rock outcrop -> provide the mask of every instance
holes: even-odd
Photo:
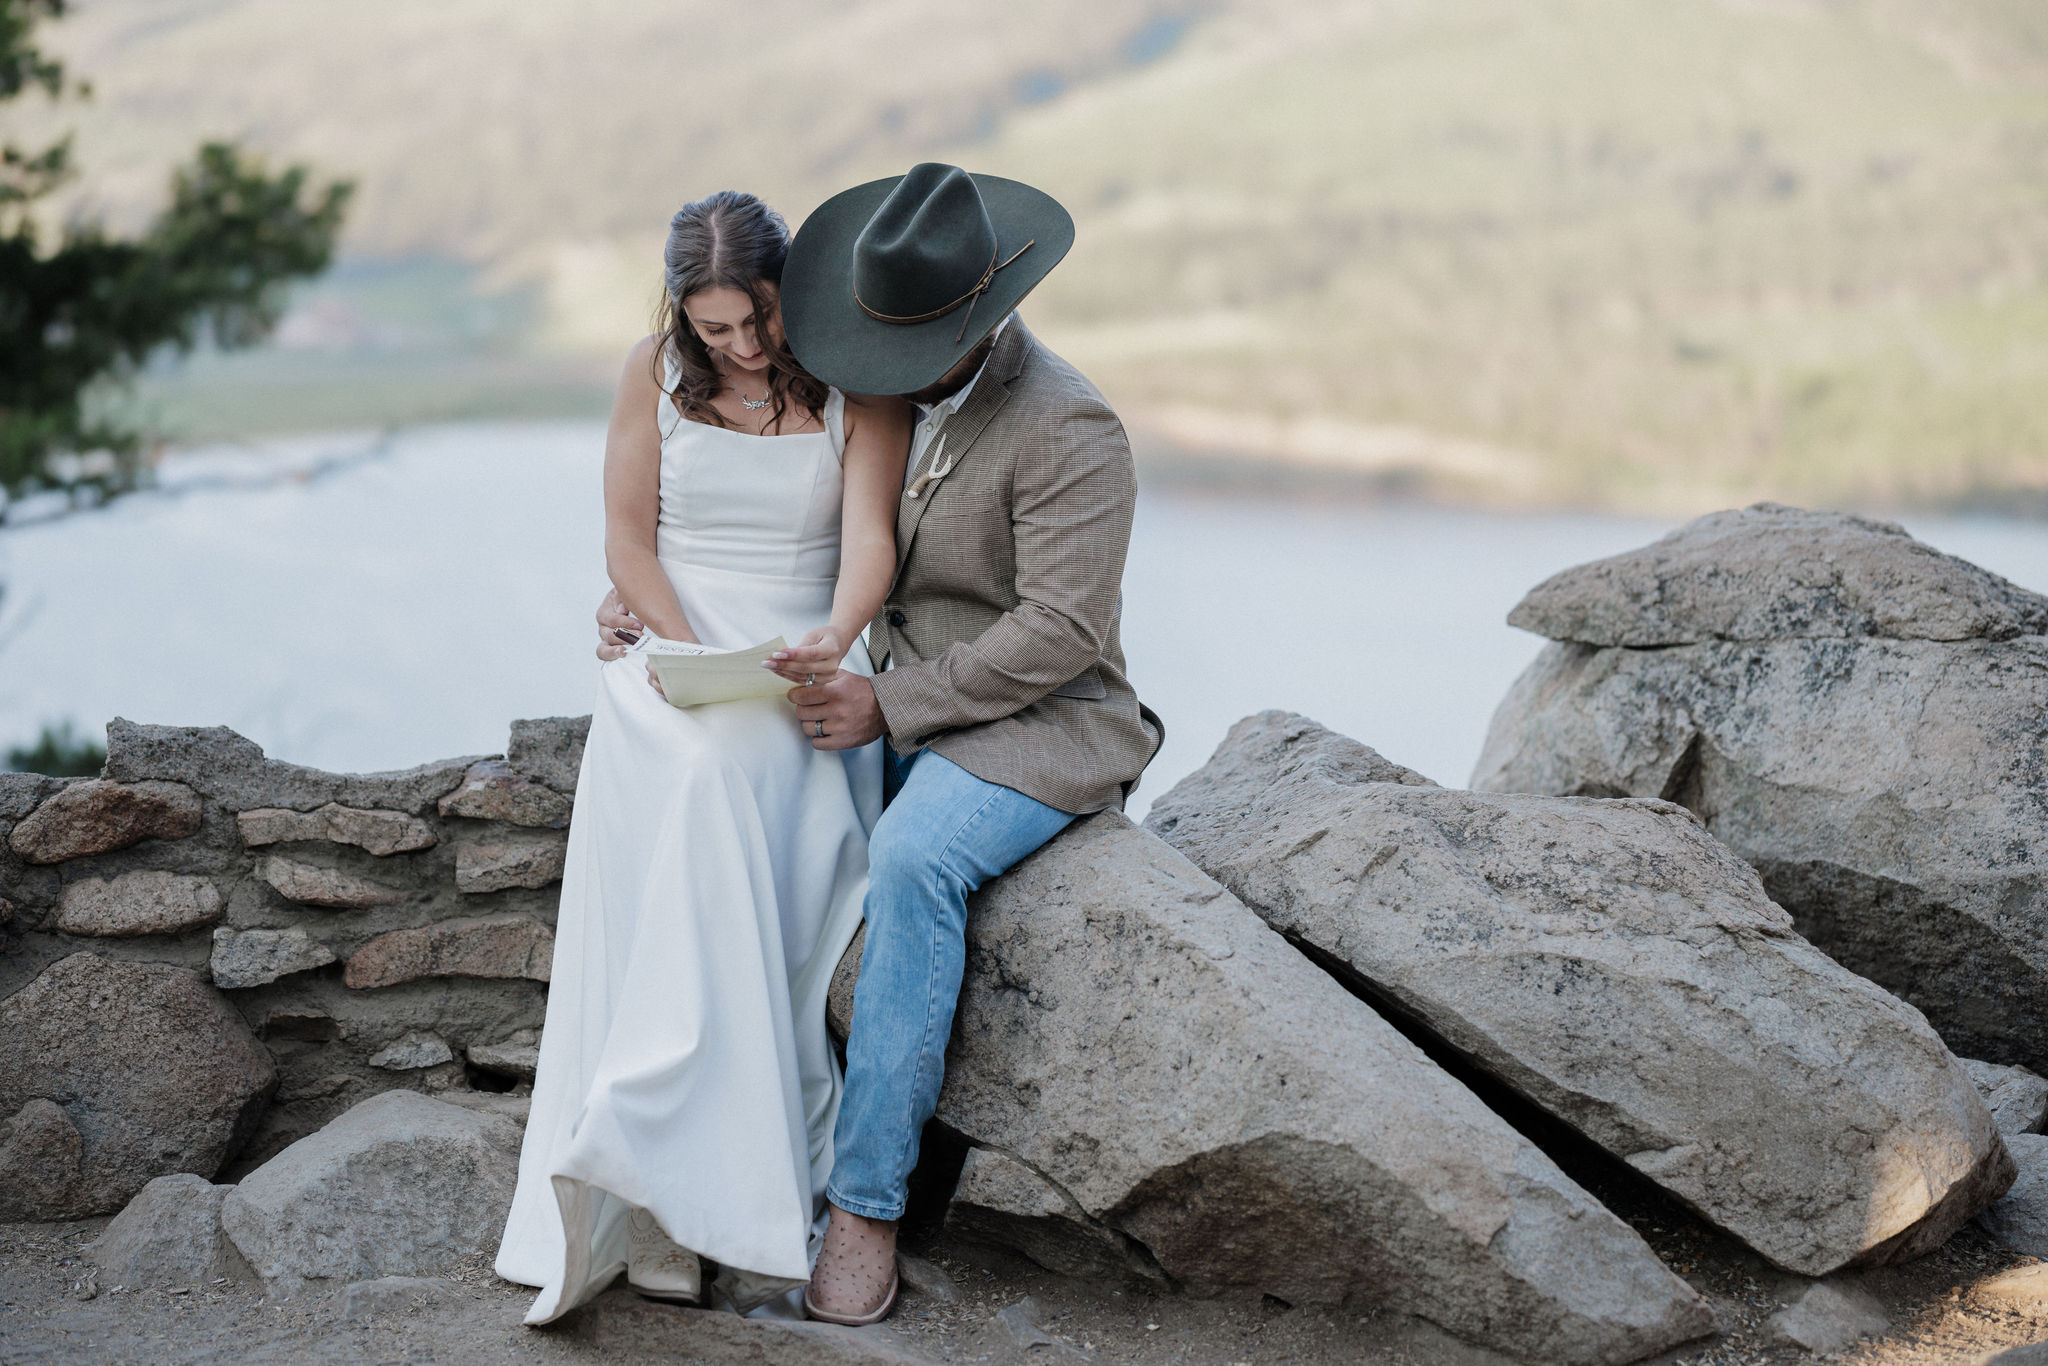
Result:
[[[1801,944],[1748,871],[1669,805],[1452,793],[1327,734],[1302,765],[1238,744],[1160,807],[1162,827],[1256,903],[1258,914],[1167,844],[1111,814],[1087,818],[974,898],[967,978],[938,1119],[971,1148],[948,1214],[955,1230],[1002,1242],[1067,1275],[1263,1290],[1294,1303],[1394,1310],[1520,1360],[1600,1364],[1639,1360],[1710,1330],[1708,1307],[1645,1243],[1381,1015],[1381,1005],[1565,1118],[1788,1266],[1909,1255],[1941,1238],[2004,1178],[1990,1111],[1918,1017]],[[504,760],[463,758],[391,774],[334,775],[277,763],[232,732],[114,724],[103,779],[0,778],[0,1218],[57,1218],[112,1210],[157,1176],[94,1249],[103,1269],[155,1267],[165,1284],[255,1273],[275,1288],[354,1285],[358,1317],[428,1294],[426,1280],[493,1246],[509,1202],[552,956],[554,901],[586,723],[517,722]],[[2024,1072],[1974,1071],[2008,1130],[2037,1123],[2048,1098]],[[2025,601],[1990,596],[1968,620],[2028,629]],[[843,1030],[860,957],[857,940],[834,981],[830,1009]],[[631,1297],[602,1297],[577,1331],[637,1317]],[[1685,1087],[1650,1085],[1647,1059],[1656,1049]],[[1365,934],[1335,914],[1373,906]]]
[[[1553,639],[1500,704],[1472,783],[1484,791],[1664,798],[1685,805],[1756,870],[1803,935],[1841,962],[1917,1005],[1958,1053],[2048,1069],[2048,634],[2048,600],[1910,539],[1900,528],[1844,515],[1764,506],[1706,517],[1646,548],[1562,573],[1534,590],[1509,620]]]
[[[266,1283],[289,1290],[309,1281],[339,1284],[391,1275],[430,1276],[450,1269],[466,1257],[495,1248],[507,1214],[516,1177],[521,1127],[503,1116],[446,1104],[409,1091],[389,1091],[365,1101],[243,1178],[222,1204],[222,1226],[241,1254]]]
[[[1932,1249],[2002,1192],[2013,1171],[1978,1092],[1918,1013],[1800,939],[1749,868],[1670,803],[1480,794],[1431,786],[1358,743],[1290,713],[1267,712],[1237,724],[1209,763],[1155,803],[1147,823],[1279,930],[1455,1050],[1788,1270],[1818,1276],[1851,1262],[1904,1259]]]
[[[1830,511],[1806,510],[1768,503],[1704,516],[1647,547],[1559,572],[1532,590],[1510,614],[1510,624],[1548,638],[1611,647],[1652,648],[1705,642],[1792,639],[2002,640],[2048,633],[2048,601],[1976,566],[1917,542],[1897,525]]]
[[[1290,948],[1225,890],[1156,838],[1112,814],[1084,819],[976,896],[969,922],[969,966],[937,1118],[975,1143],[1005,1151],[1063,1194],[1074,1212],[1139,1244],[1169,1277],[1201,1286],[1252,1285],[1294,1303],[1380,1305],[1428,1319],[1473,1342],[1529,1359],[1560,1363],[1629,1362],[1708,1331],[1709,1310],[1630,1230],[1383,1020]]]
[[[250,1132],[277,1077],[271,1059],[219,993],[188,971],[164,965],[122,962],[80,952],[58,962],[0,1005],[0,1118],[13,1117],[8,1136],[0,1140],[0,1220],[74,1218],[117,1211],[154,1177],[183,1171],[211,1179]]]

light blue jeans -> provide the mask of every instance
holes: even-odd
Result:
[[[887,804],[870,841],[870,886],[865,900],[866,938],[847,1048],[846,1084],[836,1124],[834,1166],[826,1192],[832,1203],[855,1214],[888,1221],[902,1217],[910,1175],[917,1161],[922,1128],[936,1108],[965,962],[964,938],[967,896],[1057,835],[1074,817],[1006,787],[983,781],[927,748],[903,759],[884,745],[884,788]]]

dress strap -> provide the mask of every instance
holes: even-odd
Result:
[[[822,415],[824,425],[836,457],[843,463],[845,448],[844,414],[845,394],[836,387],[830,387]]]

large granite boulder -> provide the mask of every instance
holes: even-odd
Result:
[[[243,1178],[222,1205],[222,1226],[244,1258],[274,1288],[289,1290],[307,1282],[341,1283],[393,1275],[434,1275],[477,1253],[494,1249],[510,1208],[522,1129],[511,1117],[443,1103],[412,1091],[391,1090],[367,1099]]]
[[[1996,640],[2048,633],[2048,599],[1913,539],[1898,525],[1836,512],[1765,503],[1704,516],[1647,547],[1562,571],[1533,589],[1510,614],[1509,623],[1548,638],[1605,646],[1653,648],[1715,640],[1819,639]]]
[[[188,971],[167,965],[121,962],[81,951],[57,962],[0,1004],[0,1220],[75,1218],[117,1211],[154,1177],[180,1172],[213,1177],[257,1123],[277,1076],[269,1056],[220,993]]]
[[[1917,1005],[1958,1053],[2048,1069],[2048,655],[2048,600],[1917,542],[1894,525],[1765,505],[1701,519],[1646,548],[1562,573],[1536,588],[1509,620],[1553,639],[1500,704],[1472,782],[1481,791],[1662,797],[1686,805],[1757,871],[1803,935],[1840,961]]]
[[[2005,1190],[2013,1170],[1978,1091],[1919,1013],[1801,940],[1751,872],[1682,809],[1663,802],[1483,794],[1437,788],[1360,744],[1298,716],[1269,711],[1237,724],[1208,764],[1155,803],[1147,824],[1282,932],[1540,1107],[1557,1116],[1783,1268],[1815,1277],[1849,1263],[1902,1259],[1930,1250]]]
[[[1253,1286],[1294,1303],[1375,1305],[1422,1317],[1492,1350],[1553,1363],[1629,1362],[1709,1331],[1708,1307],[1628,1228],[1386,1022],[1294,950],[1181,855],[1113,813],[1082,820],[975,897],[968,927],[968,969],[937,1118],[954,1130],[1027,1166],[1080,1223],[1112,1230],[1147,1250],[1164,1274],[1197,1287]]]

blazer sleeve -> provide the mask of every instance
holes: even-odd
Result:
[[[1097,664],[1117,614],[1136,496],[1135,472],[1126,434],[1115,414],[1099,401],[1075,401],[1050,408],[1014,467],[1011,510],[1018,603],[973,640],[957,642],[929,661],[899,665],[875,676],[873,683],[893,747],[901,754],[913,751],[943,731],[1009,717]]]

